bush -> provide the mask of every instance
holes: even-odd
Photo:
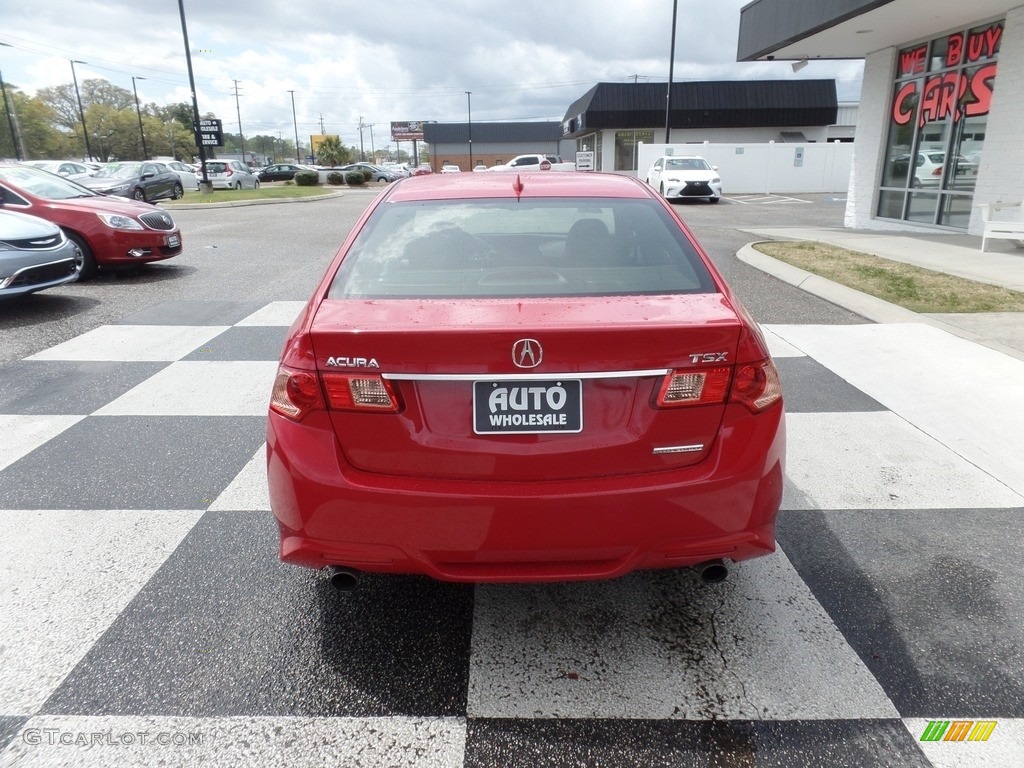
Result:
[[[315,171],[299,171],[295,173],[294,178],[295,183],[300,186],[314,186],[319,184],[319,174]]]
[[[365,183],[369,183],[373,178],[373,172],[367,169],[360,169],[364,177]]]
[[[347,172],[345,175],[345,181],[348,185],[357,186],[364,185],[367,181],[367,177],[363,170],[353,170]]]
[[[331,171],[327,176],[327,183],[331,185],[341,185],[345,182],[345,178],[341,173],[336,171]]]

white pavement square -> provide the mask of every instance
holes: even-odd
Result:
[[[787,444],[786,485],[782,509],[855,509],[1010,508],[1024,506],[1024,497],[895,414],[885,411],[862,413],[787,413]]]
[[[47,442],[85,417],[85,415],[0,415],[0,471]]]
[[[232,510],[249,511],[271,511],[266,469],[266,444],[264,444],[208,509],[212,511]]]
[[[733,570],[728,582],[709,586],[698,583],[691,573],[637,574],[613,582],[526,586],[480,586],[476,589],[468,704],[470,717],[640,718],[705,720],[762,719],[897,718],[896,709],[793,568],[781,550],[772,557],[748,561]]]
[[[769,326],[772,331],[814,358],[866,394],[1024,496],[1024,362],[921,323],[847,326]]]
[[[206,416],[266,415],[278,363],[265,361],[180,361],[170,365],[97,411],[98,416],[140,415],[145,416],[177,415]]]
[[[113,510],[33,511],[5,510],[0,518],[0,631],[0,715],[34,714],[170,554],[199,519],[201,511],[135,511]]]
[[[239,322],[235,325],[242,326],[279,326],[290,327],[305,305],[305,301],[276,301],[268,304]]]
[[[109,325],[100,327],[31,356],[29,360],[123,361],[132,362],[178,360],[227,330],[229,326],[153,326]]]
[[[373,718],[233,717],[229,718],[40,716],[29,720],[0,759],[0,767],[30,765],[39,768],[108,768],[121,765],[227,768],[267,768],[315,766],[379,766],[383,768],[449,768],[462,765],[467,729],[463,719],[397,717]]]

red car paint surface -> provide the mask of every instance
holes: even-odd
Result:
[[[689,566],[719,558],[738,561],[772,553],[784,469],[784,412],[777,375],[760,332],[671,207],[636,180],[610,174],[440,174],[398,182],[378,197],[354,228],[288,335],[268,417],[268,481],[284,561],[313,568],[335,565],[365,571],[424,574],[455,581],[546,581],[616,577],[635,569]]]
[[[86,274],[90,267],[117,267],[169,259],[182,253],[181,233],[170,214],[153,205],[119,197],[101,195],[57,176],[22,166],[0,165],[0,192],[6,209],[30,214],[58,224],[70,237],[79,238],[88,248]],[[99,214],[123,216],[136,223],[132,229],[111,227]],[[60,196],[40,194],[32,190],[44,190],[46,186],[36,186],[40,173],[53,179],[45,179]],[[21,177],[30,172],[32,177]]]

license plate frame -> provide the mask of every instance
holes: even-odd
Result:
[[[576,379],[523,380],[488,379],[472,381],[473,395],[472,417],[474,434],[481,435],[522,434],[576,434],[583,431],[583,403],[582,380]]]

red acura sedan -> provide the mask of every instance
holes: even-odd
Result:
[[[151,204],[101,194],[54,174],[24,165],[0,164],[0,203],[7,210],[30,214],[48,220],[59,226],[81,251],[84,262],[78,279],[87,279],[101,267],[125,267],[171,258],[182,253],[181,233],[169,213]]]
[[[355,587],[360,572],[419,573],[450,581],[519,582],[611,578],[638,569],[696,566],[708,582],[726,578],[728,564],[774,552],[775,521],[783,490],[784,414],[779,378],[760,331],[671,206],[639,180],[614,174],[437,174],[399,181],[376,198],[345,240],[319,286],[289,332],[273,390],[268,421],[268,475],[271,504],[280,529],[280,557],[287,563],[330,570],[332,583],[342,589]]]

